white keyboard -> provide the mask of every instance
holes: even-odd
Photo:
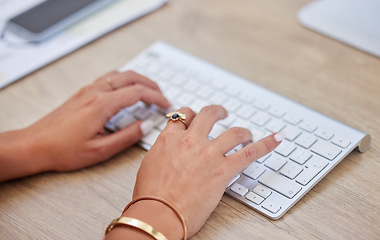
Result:
[[[157,42],[120,69],[120,71],[131,69],[157,82],[168,99],[178,108],[182,106],[189,106],[196,112],[206,105],[217,104],[224,106],[230,114],[227,118],[216,123],[210,134],[210,139],[214,138],[233,126],[241,126],[251,130],[255,142],[273,132],[286,131],[286,139],[272,152],[253,163],[234,178],[224,193],[230,196],[272,219],[278,219],[288,210],[347,155],[358,146],[359,151],[363,152],[370,146],[370,136],[358,130],[330,118],[237,76],[162,42]],[[137,119],[152,119],[156,125],[155,129],[141,140],[140,145],[148,151],[168,121],[163,112],[153,106],[149,107],[140,102],[135,105],[122,110],[107,123],[106,127],[112,131],[116,131],[126,126]]]

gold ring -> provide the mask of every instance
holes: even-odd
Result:
[[[113,86],[111,78],[108,76],[105,78],[105,80],[110,88],[112,92],[114,90],[116,89],[113,87]]]
[[[166,115],[169,119],[168,121],[174,121],[172,122],[178,121],[182,122],[185,126],[187,130],[188,126],[185,120],[186,120],[186,115],[183,113],[176,111],[175,112],[171,112]]]

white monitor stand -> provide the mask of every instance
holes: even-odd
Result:
[[[302,8],[298,14],[298,19],[300,23],[306,27],[357,48],[380,58],[380,0],[319,0],[311,3]]]

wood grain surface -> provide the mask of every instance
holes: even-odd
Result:
[[[362,155],[355,151],[348,156],[305,196],[280,220],[272,221],[230,198],[225,196],[200,232],[191,239],[239,239],[243,240],[258,239],[380,239],[380,186],[379,182],[380,158],[380,59],[372,56],[302,27],[297,21],[296,16],[299,9],[310,1],[306,0],[235,0],[173,0],[159,10],[119,29],[56,61],[5,88],[0,90],[0,131],[25,127],[39,119],[61,104],[81,87],[91,82],[101,75],[122,65],[157,40],[163,40],[225,69],[372,135],[372,147]],[[67,173],[46,173],[0,184],[0,239],[102,239],[104,230],[111,220],[120,215],[123,208],[131,199],[135,176],[145,152],[142,148],[134,146],[113,157],[109,161],[78,171]]]

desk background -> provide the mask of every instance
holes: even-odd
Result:
[[[272,221],[226,196],[222,200],[206,224],[193,239],[380,239],[380,185],[378,179],[380,168],[380,59],[374,57],[302,27],[296,20],[297,11],[310,0],[233,0],[173,0],[161,9],[113,32],[69,55],[35,72],[0,91],[0,131],[24,127],[36,121],[61,104],[81,87],[91,82],[99,76],[122,65],[157,40],[163,40],[223,68],[316,110],[371,134],[373,138],[372,147],[364,154],[353,152],[292,208],[281,220]],[[118,216],[131,197],[135,176],[145,151],[137,146],[125,150],[108,161],[79,171],[68,173],[48,173],[0,184],[0,239],[102,239],[103,231],[111,220]]]

